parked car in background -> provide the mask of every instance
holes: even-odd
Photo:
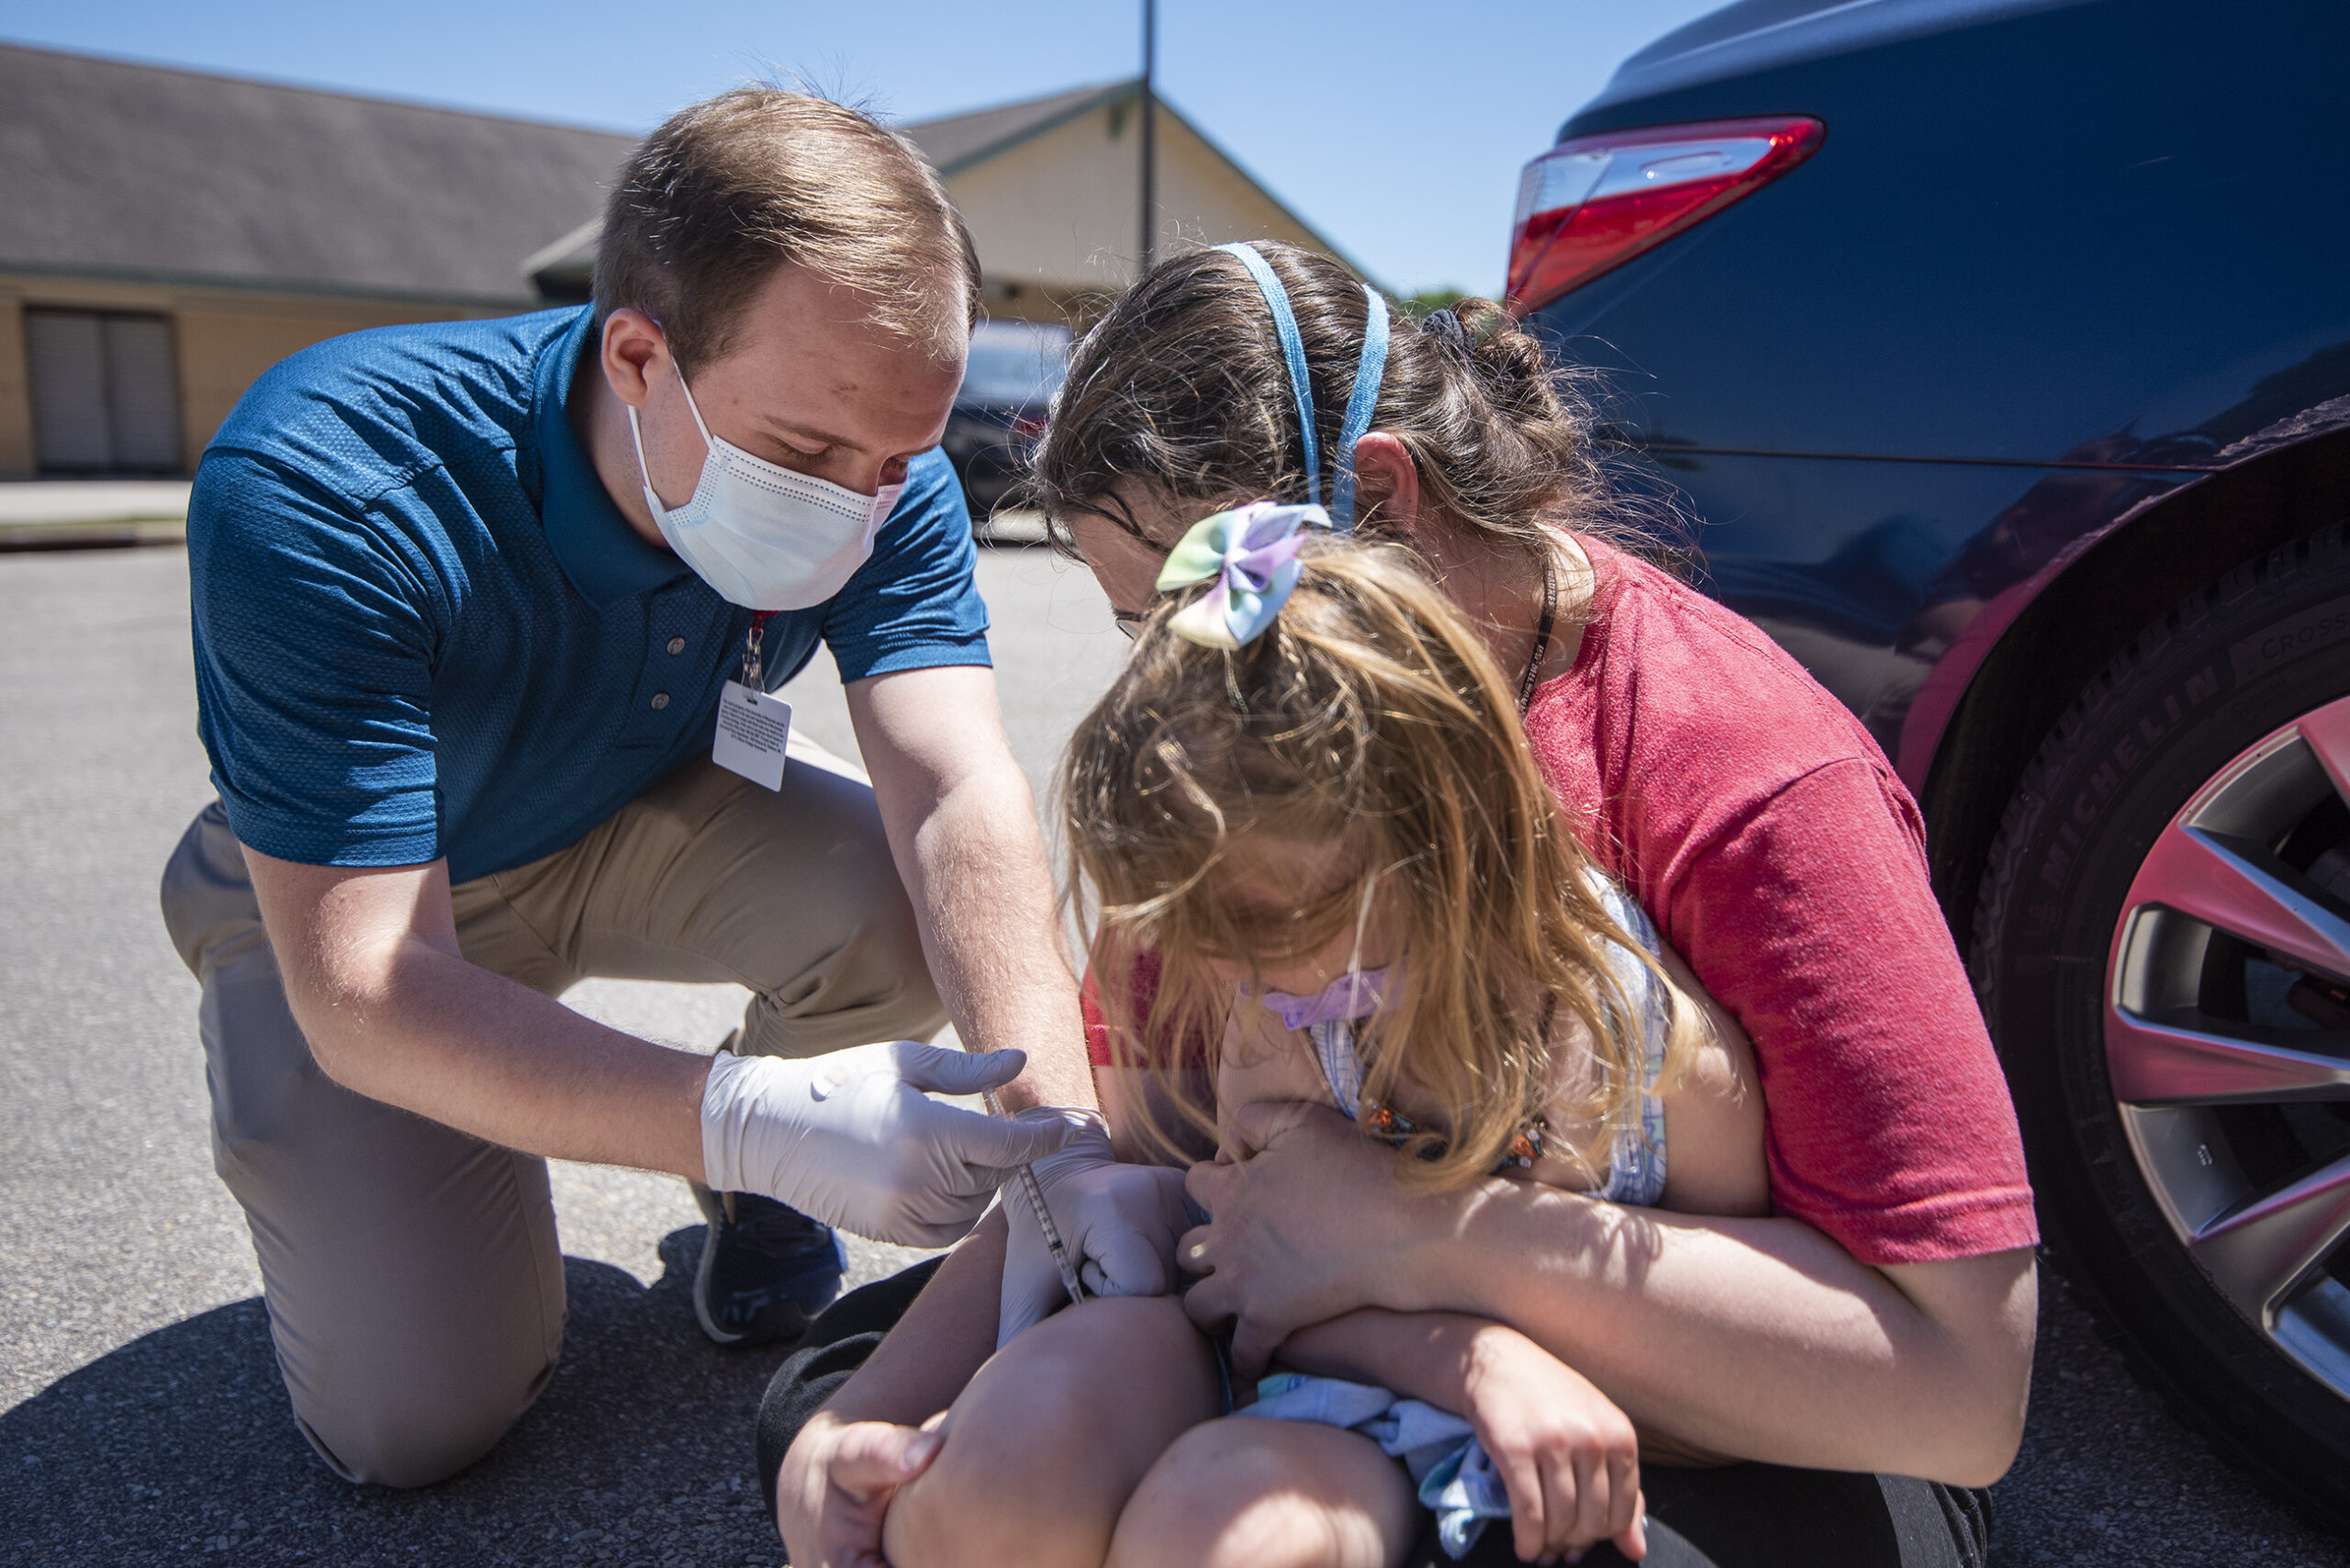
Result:
[[[1695,520],[1694,564],[1708,590],[1762,625],[1866,722],[1925,809],[1936,890],[1971,967],[2022,1117],[2049,1249],[2155,1385],[2230,1457],[2335,1526],[2350,1524],[2350,9],[2326,0],[1744,0],[1692,23],[1632,58],[1525,171],[1509,266],[1511,301],[1571,362],[1600,368],[1609,418]]]
[[[942,442],[963,484],[975,526],[981,526],[1019,477],[1021,449],[1042,432],[1050,400],[1067,375],[1072,340],[1068,327],[1037,323],[985,321],[973,330],[966,375]]]

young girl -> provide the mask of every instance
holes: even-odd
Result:
[[[1743,1036],[1695,991],[1639,912],[1595,869],[1560,815],[1516,722],[1516,699],[1472,626],[1399,550],[1310,539],[1301,528],[1319,509],[1260,504],[1206,519],[1174,551],[1132,660],[1074,740],[1062,778],[1074,890],[1097,903],[1099,972],[1156,965],[1158,983],[1141,1016],[1113,1016],[1115,1039],[1195,1039],[1194,1059],[1120,1060],[1125,1089],[1109,1109],[1122,1146],[1175,1157],[1187,1128],[1215,1136],[1219,1159],[1248,1157],[1252,1104],[1344,1116],[1394,1150],[1393,1179],[1408,1187],[1463,1186],[1497,1175],[1645,1204],[1732,1215],[1766,1210],[1761,1103]],[[1004,1346],[939,1420],[943,1451],[890,1505],[883,1548],[896,1568],[1004,1562],[1398,1564],[1435,1514],[1445,1550],[1460,1557],[1487,1520],[1505,1516],[1521,1559],[1611,1541],[1631,1557],[1642,1549],[1634,1431],[1620,1411],[1569,1368],[1503,1325],[1449,1315],[1357,1312],[1292,1337],[1271,1379],[1227,1394],[1218,1361],[1173,1300],[1087,1300]],[[1621,1237],[1630,1268],[1642,1251],[1636,1221]]]

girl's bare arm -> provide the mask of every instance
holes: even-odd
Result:
[[[1661,1206],[1676,1212],[1729,1216],[1763,1215],[1771,1211],[1765,1144],[1765,1110],[1754,1054],[1745,1031],[1705,989],[1679,955],[1667,946],[1659,957],[1682,1002],[1697,1011],[1705,1037],[1681,1073],[1662,1086],[1668,1180]]]

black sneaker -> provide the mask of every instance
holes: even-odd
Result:
[[[775,1200],[753,1193],[715,1193],[695,1183],[692,1191],[709,1223],[692,1291],[695,1313],[704,1334],[720,1346],[746,1346],[799,1339],[812,1318],[835,1298],[846,1265],[845,1251],[834,1230]]]

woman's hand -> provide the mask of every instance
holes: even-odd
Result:
[[[1644,1502],[1639,1486],[1637,1436],[1631,1420],[1589,1382],[1521,1334],[1497,1324],[1479,1328],[1472,1343],[1465,1379],[1469,1419],[1509,1494],[1515,1551],[1523,1562],[1565,1555],[1573,1562],[1592,1544],[1611,1540],[1625,1557],[1637,1561],[1645,1554]]]
[[[1393,1180],[1394,1152],[1362,1137],[1346,1118],[1330,1108],[1299,1103],[1259,1103],[1233,1110],[1227,1130],[1240,1143],[1238,1161],[1204,1162],[1192,1166],[1185,1182],[1190,1196],[1214,1217],[1181,1238],[1177,1260],[1185,1272],[1204,1277],[1184,1297],[1187,1313],[1203,1330],[1232,1325],[1234,1369],[1246,1379],[1259,1376],[1273,1351],[1295,1330],[1367,1305],[1405,1306],[1381,1294],[1391,1270],[1417,1228],[1441,1219],[1437,1205],[1406,1194]]]

